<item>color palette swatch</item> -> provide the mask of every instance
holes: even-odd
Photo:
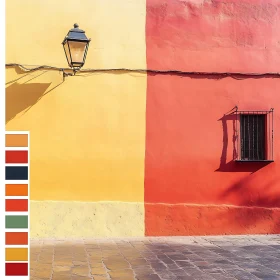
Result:
[[[5,276],[10,276],[6,279],[29,279],[29,132],[10,132],[6,132],[5,145],[5,250]]]

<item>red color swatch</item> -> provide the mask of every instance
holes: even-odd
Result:
[[[6,163],[28,163],[28,151],[6,151]]]
[[[26,199],[6,199],[6,208],[5,206],[6,211],[28,211],[28,200]]]
[[[6,245],[28,245],[28,233],[26,232],[6,232],[5,237],[6,235]]]
[[[28,263],[7,263],[5,264],[6,272],[6,276],[28,276]]]

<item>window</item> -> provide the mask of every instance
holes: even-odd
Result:
[[[240,121],[241,153],[241,160],[265,160],[265,115],[244,114],[240,116]]]
[[[236,135],[238,140],[237,145],[238,146],[237,153],[236,161],[273,161],[273,108],[269,111],[240,111],[236,110],[236,121],[240,120],[239,121],[239,127],[237,127]]]

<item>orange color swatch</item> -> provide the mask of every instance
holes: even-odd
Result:
[[[5,237],[6,235],[6,245],[28,245],[28,233],[26,232],[6,232]]]
[[[28,135],[26,134],[6,134],[6,147],[28,147]]]
[[[28,185],[26,184],[6,184],[6,190],[5,195],[8,196],[28,196]]]

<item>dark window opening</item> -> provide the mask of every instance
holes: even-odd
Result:
[[[240,114],[240,132],[241,140],[240,138],[241,150],[241,160],[266,160],[266,151],[265,147],[266,143],[265,138],[266,140],[265,123],[265,116],[267,115],[261,114]]]
[[[237,105],[235,108],[235,113],[236,117],[233,123],[234,134],[233,139],[234,146],[233,155],[234,160],[240,162],[260,161],[273,162],[273,136],[274,132],[273,125],[273,120],[274,110],[272,107],[269,111],[259,110],[250,111],[238,110]]]

